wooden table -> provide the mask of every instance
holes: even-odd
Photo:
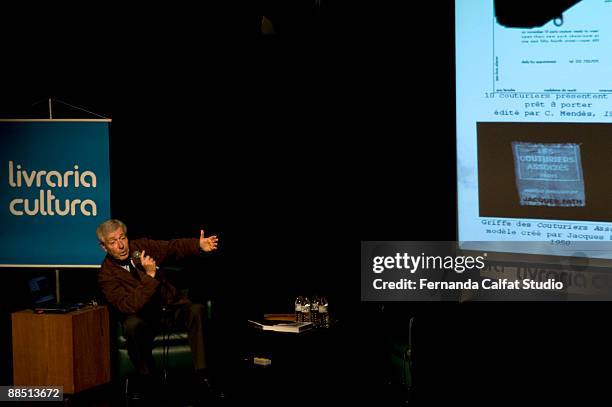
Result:
[[[25,310],[12,313],[13,382],[13,386],[40,386],[44,385],[63,386],[64,393],[75,393],[110,381],[110,366],[109,315],[106,306],[94,306],[63,314],[36,314],[31,310]]]

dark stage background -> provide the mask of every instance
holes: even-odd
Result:
[[[360,303],[358,261],[360,240],[454,240],[456,224],[453,2],[426,2],[403,7],[366,4],[353,11],[327,9],[319,35],[305,35],[300,31],[265,39],[252,34],[247,23],[230,13],[191,13],[187,10],[151,9],[142,14],[110,8],[75,20],[63,17],[16,21],[4,60],[6,89],[2,94],[2,117],[45,117],[45,99],[49,96],[111,118],[112,214],[127,223],[130,237],[170,238],[196,236],[200,228],[221,238],[220,252],[202,261],[192,283],[205,296],[214,297],[227,321],[241,321],[246,314],[290,311],[295,294],[316,292],[329,295],[331,312],[346,328],[345,371],[338,381],[351,384],[346,400],[384,399],[389,338],[404,329],[410,316],[416,316],[414,396],[421,406],[442,402],[548,401],[573,396],[587,399],[604,388],[592,369],[611,361],[606,318],[609,304],[525,303],[466,303],[462,304]],[[2,270],[0,361],[0,384],[10,384],[10,312],[27,306],[26,274],[36,270]],[[74,270],[62,274],[65,297],[81,298],[95,292],[95,272]],[[56,102],[55,117],[92,117]],[[229,20],[236,30],[220,29]]]

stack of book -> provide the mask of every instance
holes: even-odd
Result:
[[[256,328],[266,331],[284,332],[295,333],[299,333],[311,329],[313,326],[312,322],[293,322],[275,321],[265,319],[261,321],[248,320],[251,325]]]

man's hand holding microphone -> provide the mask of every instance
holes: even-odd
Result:
[[[154,278],[156,274],[157,268],[155,260],[151,257],[146,255],[143,249],[142,252],[136,251],[132,254],[132,258],[135,265],[140,264],[145,271],[150,277]]]

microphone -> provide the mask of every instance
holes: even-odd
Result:
[[[131,257],[132,264],[133,264],[135,268],[137,265],[141,264],[141,252],[137,250],[137,251],[132,252]],[[161,268],[158,266],[156,266],[156,270],[158,270]]]

